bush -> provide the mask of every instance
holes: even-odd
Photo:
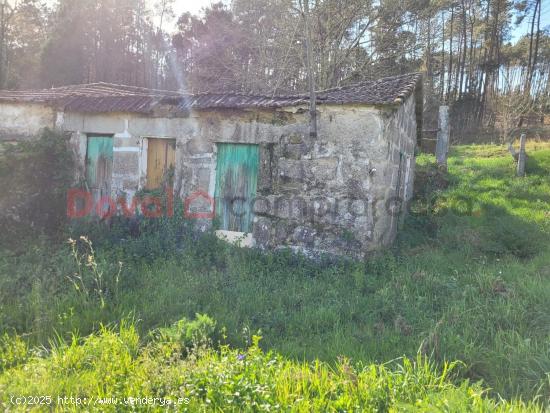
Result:
[[[76,239],[83,235],[99,248],[111,250],[117,252],[122,260],[140,262],[144,260],[149,262],[159,258],[167,258],[175,255],[184,248],[188,248],[197,243],[199,236],[192,222],[184,217],[183,201],[177,198],[173,200],[174,204],[173,216],[163,215],[154,219],[146,217],[138,213],[131,217],[117,215],[112,217],[106,222],[99,222],[93,219],[86,218],[72,220],[69,230],[70,236]],[[134,195],[140,199],[147,196],[153,196],[159,199],[164,207],[167,203],[165,191],[158,190],[148,191],[142,190]]]
[[[28,351],[27,344],[19,336],[15,335],[11,336],[5,333],[0,338],[0,372],[17,366],[27,361],[29,353]]]
[[[28,142],[22,142],[8,148],[0,158],[0,187],[9,189],[2,192],[0,196],[0,226],[2,230],[0,234],[0,247],[15,250],[23,248],[29,240],[33,241],[40,234],[56,237],[63,233],[66,222],[66,192],[74,179],[74,160],[69,145],[69,137],[50,130],[46,128],[37,140]]]
[[[153,334],[158,340],[167,342],[176,343],[187,349],[194,347],[208,346],[212,345],[216,326],[216,322],[206,315],[196,314],[196,320],[190,320],[183,318],[177,321],[170,326],[157,329]]]

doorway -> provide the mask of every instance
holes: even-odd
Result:
[[[147,159],[147,172],[146,189],[151,190],[161,188],[165,186],[173,187],[173,179],[175,164],[175,150],[176,144],[175,139],[149,138],[148,140]]]
[[[89,189],[92,194],[94,205],[97,205],[98,201],[103,197],[111,195],[112,168],[113,162],[113,140],[112,136],[88,135],[87,140],[86,167],[86,177]]]
[[[217,154],[216,185],[215,195],[216,205],[216,217],[219,222],[219,229],[228,231],[245,232],[251,232],[253,215],[252,204],[256,194],[259,163],[259,145],[247,144],[239,144],[219,143]]]

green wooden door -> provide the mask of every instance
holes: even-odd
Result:
[[[216,179],[216,216],[220,225],[219,229],[231,231],[246,232],[251,232],[253,213],[251,209],[252,202],[256,194],[259,160],[259,145],[243,144],[230,144],[222,143],[218,145]]]
[[[104,136],[88,136],[87,151],[86,174],[88,185],[93,197],[95,205],[102,196],[111,196],[112,165],[113,161],[113,138]]]

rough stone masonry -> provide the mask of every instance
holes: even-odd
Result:
[[[217,195],[217,156],[219,145],[224,143],[258,145],[259,162],[253,197],[238,202],[247,202],[252,210],[251,238],[259,248],[290,248],[308,253],[327,253],[357,257],[392,244],[396,236],[398,224],[412,195],[416,145],[420,138],[422,105],[421,77],[417,74],[409,74],[318,92],[318,138],[309,138],[308,97],[303,95],[275,97],[212,93],[193,95],[101,83],[33,91],[0,91],[0,140],[5,142],[36,138],[43,127],[57,128],[71,134],[71,141],[79,163],[78,177],[86,177],[87,141],[97,135],[113,137],[112,173],[109,184],[113,197],[125,196],[131,198],[148,184],[148,144],[151,138],[175,140],[175,162],[173,185],[175,194],[183,198],[199,191],[213,197]],[[210,227],[216,220],[201,223]]]

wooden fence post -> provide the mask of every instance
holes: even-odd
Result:
[[[525,174],[526,152],[525,148],[526,142],[526,135],[524,132],[520,137],[520,148],[518,156],[517,169],[517,176],[523,177]]]
[[[436,151],[436,158],[438,166],[446,167],[447,162],[447,158],[449,147],[449,106],[439,106],[439,128],[437,136]]]

